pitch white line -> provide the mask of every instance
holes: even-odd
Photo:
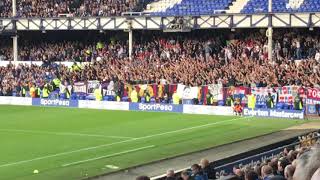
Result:
[[[228,120],[211,123],[206,124],[197,126],[190,127],[172,131],[162,133],[146,136],[141,137],[112,143],[106,144],[90,147],[80,149],[72,151],[68,151],[66,152],[49,155],[32,159],[15,162],[6,164],[0,165],[0,168],[14,165],[26,163],[39,160],[45,159],[53,157],[61,156],[69,154],[96,149],[98,148],[107,147],[119,144],[136,141],[138,140],[147,139],[153,137],[159,136],[176,133],[190,130],[195,129],[197,129],[223,123],[230,122],[245,118],[249,118],[247,117],[242,117],[240,118],[236,118]]]
[[[77,136],[94,137],[112,138],[119,139],[134,139],[133,137],[117,136],[110,136],[106,135],[92,134],[74,133],[62,132],[58,132],[40,131],[29,130],[11,129],[0,129],[0,131],[11,132],[25,133],[40,134],[58,135],[65,136]]]
[[[152,148],[156,146],[154,145],[149,145],[151,146],[147,146],[139,148],[129,150],[120,152],[107,155],[94,158],[78,161],[66,164],[61,165],[64,167],[78,164],[91,161],[97,160],[105,158],[107,158],[120,155],[129,153],[136,152],[142,150]]]

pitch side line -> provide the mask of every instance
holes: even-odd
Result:
[[[92,134],[76,133],[58,132],[40,131],[27,130],[11,129],[0,129],[0,131],[11,132],[27,133],[38,134],[58,135],[65,136],[77,136],[94,137],[112,138],[119,139],[134,139],[133,137],[117,136],[102,135],[96,134]]]
[[[202,125],[185,128],[178,130],[171,131],[163,133],[156,134],[142,137],[132,139],[121,141],[108,144],[106,144],[90,147],[80,149],[72,151],[68,151],[66,152],[49,155],[36,158],[32,159],[15,162],[6,164],[0,165],[0,168],[5,167],[11,166],[13,165],[22,164],[34,161],[45,159],[53,157],[61,156],[78,152],[86,151],[99,148],[112,146],[115,145],[124,143],[131,142],[139,140],[146,139],[153,137],[159,136],[181,132],[189,130],[201,128],[210,126],[218,124],[222,124],[222,123],[235,121],[240,119],[249,118],[247,117],[243,117],[239,118],[236,118],[228,120],[211,123],[206,124]]]
[[[78,161],[66,164],[63,164],[62,167],[63,167],[79,164],[86,162],[97,160],[105,158],[107,158],[120,155],[126,154],[139,151],[142,150],[143,150],[155,147],[155,145],[149,145],[151,146],[147,146],[139,148],[129,150],[120,152],[107,155],[94,158]]]

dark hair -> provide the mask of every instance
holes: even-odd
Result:
[[[198,164],[194,164],[190,167],[192,168],[196,168],[194,169],[200,170],[201,168]]]
[[[135,179],[137,180],[150,180],[150,178],[146,176],[140,176]]]
[[[188,176],[190,176],[190,173],[186,170],[185,170],[181,172],[181,175]]]
[[[290,164],[288,160],[285,158],[280,158],[279,160],[279,164],[283,169],[284,170],[286,166]]]
[[[258,174],[255,172],[251,170],[245,173],[245,180],[257,180],[258,178]]]

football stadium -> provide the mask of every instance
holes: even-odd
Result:
[[[320,180],[320,0],[21,0],[0,0],[0,180],[242,180]]]

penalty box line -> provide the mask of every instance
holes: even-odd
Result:
[[[93,134],[75,133],[61,132],[41,131],[28,130],[16,129],[0,129],[0,131],[9,132],[25,133],[36,134],[43,134],[52,135],[69,136],[75,136],[92,137],[110,138],[117,139],[134,139],[133,137],[119,136],[111,136],[107,135]]]
[[[147,136],[140,137],[117,142],[90,147],[80,149],[76,150],[59,153],[45,156],[40,157],[32,159],[26,160],[10,163],[0,165],[0,168],[5,167],[21,164],[22,164],[35,161],[40,160],[66,155],[84,151],[87,151],[104,147],[107,147],[119,144],[127,143],[150,138],[164,135],[177,133],[180,132],[196,129],[197,129],[223,123],[235,121],[246,118],[249,118],[247,117],[239,117],[241,118],[236,118],[223,121],[213,122],[214,123],[209,123],[202,125],[190,127],[172,131],[165,132],[163,133],[155,134]]]

